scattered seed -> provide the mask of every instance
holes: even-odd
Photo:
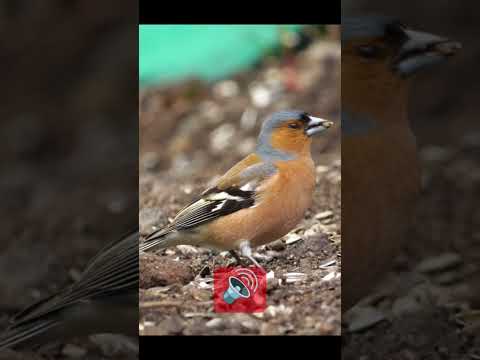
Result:
[[[334,260],[331,260],[321,265],[320,264],[320,268],[324,269],[336,264],[336,259],[332,259]]]
[[[286,283],[290,283],[302,281],[307,277],[307,275],[303,273],[297,273],[291,272],[293,273],[288,273],[284,274],[284,276]]]
[[[289,245],[299,241],[302,240],[302,237],[298,235],[293,233],[294,234],[290,233],[292,234],[288,234],[286,239],[285,244]]]
[[[456,253],[445,253],[438,256],[428,258],[419,263],[417,267],[417,271],[424,273],[432,273],[445,270],[450,269],[459,265],[462,263],[462,259],[460,255]]]
[[[329,218],[333,216],[333,212],[329,210],[328,210],[321,212],[317,214],[316,214],[314,218],[317,220],[321,220]]]
[[[350,321],[348,321],[348,330],[351,332],[359,332],[367,329],[386,319],[384,314],[380,311],[373,307],[357,307],[359,308],[352,309],[350,314]]]

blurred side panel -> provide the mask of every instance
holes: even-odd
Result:
[[[48,0],[39,2],[23,1],[1,1],[0,6],[0,103],[0,227],[2,231],[0,250],[0,332],[5,328],[9,317],[26,306],[78,280],[88,261],[109,242],[120,237],[138,223],[138,77],[137,62],[138,56],[137,3],[129,1],[109,1],[95,2]],[[135,350],[123,348],[126,358],[135,358]],[[74,342],[87,353],[86,338]],[[118,341],[104,338],[98,343]],[[136,329],[136,320],[131,326]]]
[[[480,213],[477,199],[480,192],[480,134],[478,90],[480,78],[477,16],[480,7],[477,1],[406,1],[400,2],[372,0],[348,1],[342,1],[342,30],[351,29],[342,33],[342,202],[343,244],[342,303],[351,309],[343,317],[345,331],[343,359],[356,359],[360,355],[374,359],[445,357],[449,358],[478,357],[480,353],[479,331],[480,327]],[[381,40],[384,36],[398,45],[388,49]],[[383,66],[373,67],[380,58]]]

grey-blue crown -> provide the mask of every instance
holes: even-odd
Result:
[[[384,36],[387,25],[397,22],[395,18],[389,16],[379,15],[363,15],[361,16],[343,17],[342,20],[341,41],[346,41],[361,38],[382,37]]]
[[[273,148],[270,143],[272,130],[280,126],[285,122],[289,120],[308,120],[306,112],[298,110],[283,110],[275,113],[271,115],[263,122],[257,144],[256,153],[262,157],[267,158],[271,158],[285,160],[293,159],[294,155]]]
[[[273,114],[268,117],[263,123],[260,136],[264,133],[269,133],[275,128],[281,126],[285,122],[289,120],[300,120],[304,119],[307,114],[303,111],[297,110],[286,110],[284,111],[280,111]]]

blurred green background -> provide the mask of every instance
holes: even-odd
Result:
[[[140,25],[139,34],[139,74],[141,86],[168,83],[190,77],[198,78],[208,81],[213,81],[227,77],[239,71],[244,70],[253,65],[265,55],[278,49],[281,43],[302,29],[302,25]]]

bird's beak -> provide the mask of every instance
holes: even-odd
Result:
[[[405,32],[407,39],[403,44],[393,62],[393,67],[396,72],[404,78],[415,73],[421,69],[444,61],[448,57],[454,55],[461,47],[461,43],[435,35],[423,32],[415,31],[407,29]]]
[[[309,120],[305,128],[305,133],[307,136],[311,136],[315,134],[319,133],[331,127],[334,124],[330,121],[328,121],[323,119],[310,116],[308,116]]]

